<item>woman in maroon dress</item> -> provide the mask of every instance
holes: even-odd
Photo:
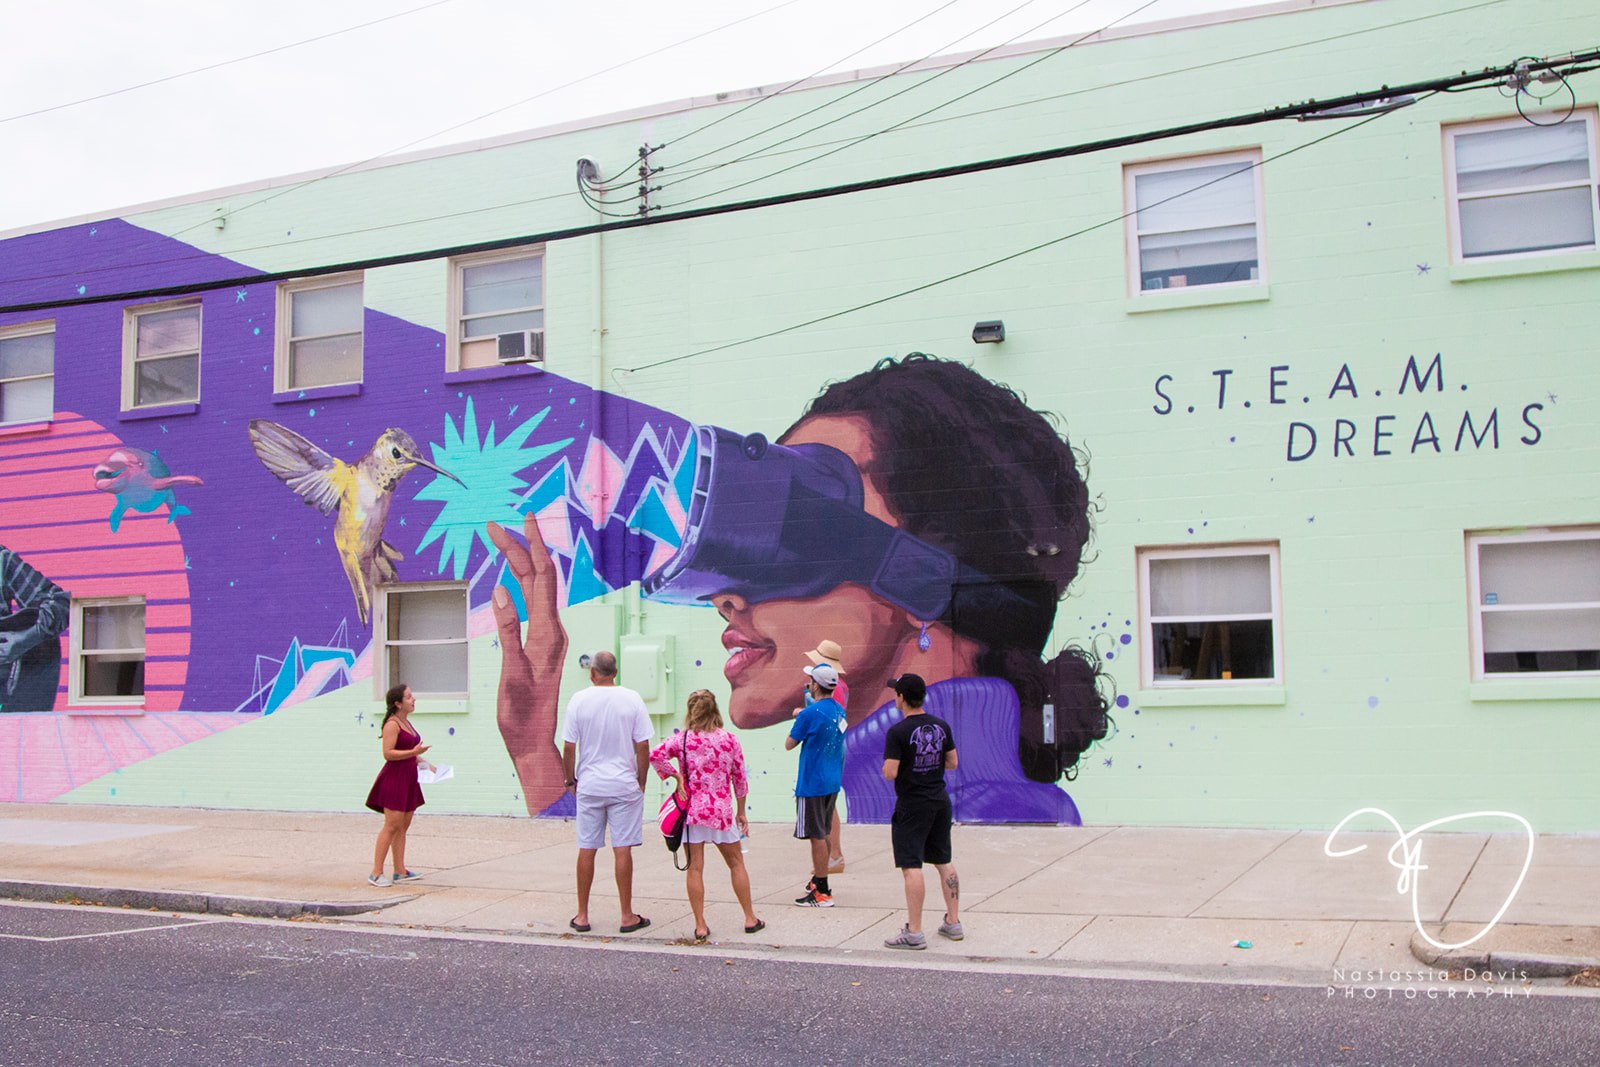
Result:
[[[421,743],[421,736],[410,726],[409,717],[415,707],[415,698],[407,685],[397,684],[389,689],[385,697],[387,711],[380,730],[385,763],[372,787],[366,802],[367,807],[384,815],[384,824],[377,837],[372,873],[368,880],[372,886],[383,887],[420,877],[405,867],[405,841],[415,810],[425,802],[418,781],[418,757],[432,746]],[[393,859],[393,880],[383,874],[384,855],[391,852]]]

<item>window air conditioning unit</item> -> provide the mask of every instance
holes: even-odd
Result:
[[[497,334],[497,360],[502,363],[542,361],[544,353],[543,330],[523,330]]]

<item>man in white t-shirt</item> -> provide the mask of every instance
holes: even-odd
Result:
[[[591,686],[573,695],[568,705],[563,732],[563,762],[567,788],[576,792],[578,914],[568,924],[580,933],[590,931],[589,898],[595,872],[596,852],[605,845],[609,826],[621,912],[621,933],[630,933],[651,925],[649,919],[632,911],[632,848],[642,843],[643,798],[652,728],[647,709],[637,692],[616,684],[618,666],[614,653],[602,651],[593,654],[589,667]]]

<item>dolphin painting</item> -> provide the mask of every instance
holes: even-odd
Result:
[[[198,476],[172,475],[166,463],[153,452],[126,446],[113,451],[93,469],[95,489],[115,495],[116,503],[109,517],[112,532],[118,531],[123,514],[130,509],[142,513],[151,513],[164,503],[169,507],[168,524],[172,523],[178,516],[192,513],[190,509],[178,503],[173,490],[180,485],[203,486],[203,480]]]

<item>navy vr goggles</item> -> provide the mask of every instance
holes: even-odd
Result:
[[[740,435],[721,427],[697,426],[693,432],[695,470],[686,530],[678,553],[643,579],[643,593],[656,600],[684,604],[706,603],[719,594],[735,594],[752,604],[775,599],[811,599],[849,582],[857,584],[924,621],[947,620],[954,629],[994,644],[1042,650],[1053,620],[1057,590],[1047,581],[1000,582],[958,562],[952,554],[865,512],[862,476],[849,455],[821,444],[778,445],[759,434]]]

